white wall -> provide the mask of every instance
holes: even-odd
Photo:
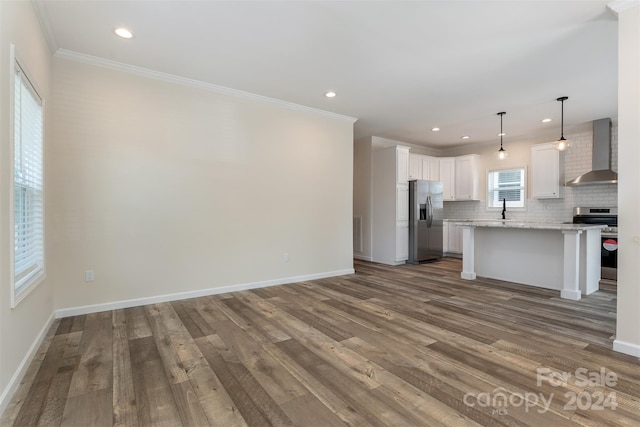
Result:
[[[320,274],[343,274],[352,270],[353,121],[285,107],[276,104],[188,87],[55,57],[54,62],[54,146],[47,152],[50,169],[48,185],[53,200],[48,213],[51,225],[49,239],[55,250],[50,265],[57,310],[147,297]],[[95,283],[84,282],[84,270],[95,270]],[[288,253],[291,261],[283,262],[283,254]]]
[[[640,262],[640,207],[640,113],[640,2],[628,3],[632,7],[619,13],[619,49],[618,56],[619,84],[618,99],[620,144],[619,149],[620,166],[619,245],[618,271],[617,328],[614,349],[640,357]],[[623,8],[625,3],[619,2]]]
[[[0,1],[0,101],[0,181],[0,250],[0,413],[3,410],[18,384],[20,375],[43,329],[47,327],[53,313],[53,292],[50,278],[32,292],[14,309],[10,309],[10,270],[8,241],[12,230],[9,223],[9,185],[11,157],[11,148],[9,112],[10,63],[9,45],[14,43],[18,54],[40,91],[45,103],[45,150],[51,145],[51,134],[48,129],[51,122],[50,83],[51,56],[42,34],[31,2],[23,1]],[[47,268],[51,265],[52,246],[47,241]],[[47,197],[44,208],[47,209],[51,198]]]

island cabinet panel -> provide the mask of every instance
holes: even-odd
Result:
[[[448,255],[451,255],[455,257],[458,257],[462,255],[462,230],[460,225],[451,220],[444,220],[443,223],[443,252]]]
[[[455,158],[455,187],[454,194],[456,200],[479,200],[479,192],[478,155],[473,154],[471,155],[459,156]]]
[[[449,224],[448,247],[449,253],[456,254],[462,254],[462,236],[461,227],[456,224]]]
[[[443,201],[451,201],[455,200],[455,157],[447,157],[445,158],[439,158],[439,172],[440,178],[439,180],[443,182]]]
[[[499,220],[472,220],[456,223],[462,227],[463,237],[463,270],[460,278],[474,280],[477,276],[544,288],[559,290],[561,298],[577,300],[598,290],[601,266],[600,253],[601,230],[603,225],[503,221]]]
[[[562,198],[564,188],[562,181],[560,152],[554,148],[554,143],[545,143],[531,146],[531,186],[532,198],[541,199],[545,199]]]

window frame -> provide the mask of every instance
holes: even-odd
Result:
[[[490,187],[491,177],[492,173],[505,171],[520,170],[522,171],[522,181],[521,185],[522,191],[522,206],[509,206],[507,203],[507,211],[526,211],[527,207],[527,165],[522,165],[516,166],[488,169],[486,177],[486,195],[487,199],[486,207],[487,211],[502,211],[502,203],[497,206],[491,206],[492,197],[491,199],[492,188]]]
[[[46,243],[45,220],[45,206],[46,192],[44,179],[45,173],[45,155],[46,103],[41,91],[25,63],[16,52],[15,45],[10,44],[10,57],[9,124],[9,157],[10,161],[9,174],[9,261],[10,308],[14,309],[22,301],[46,279]],[[15,136],[16,132],[15,127],[16,95],[15,91],[16,75],[18,71],[22,74],[33,92],[40,102],[42,118],[41,122],[42,130],[42,158],[41,162],[42,184],[41,196],[42,202],[42,268],[30,277],[26,281],[20,288],[16,288],[15,251],[16,240],[15,235],[16,230],[15,205],[15,165],[16,145]]]

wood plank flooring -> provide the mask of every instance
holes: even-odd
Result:
[[[579,301],[560,300],[558,292],[486,279],[467,281],[459,279],[460,260],[447,258],[437,263],[393,267],[358,261],[353,275],[73,317],[56,321],[0,422],[4,426],[288,426],[448,426],[481,425],[489,426],[640,425],[640,359],[610,351],[615,330],[616,293],[601,290]]]

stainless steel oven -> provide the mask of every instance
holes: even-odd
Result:
[[[601,277],[604,279],[617,280],[617,254],[618,244],[617,221],[617,208],[605,207],[578,207],[574,209],[573,223],[578,224],[602,224],[607,226],[601,233]]]

